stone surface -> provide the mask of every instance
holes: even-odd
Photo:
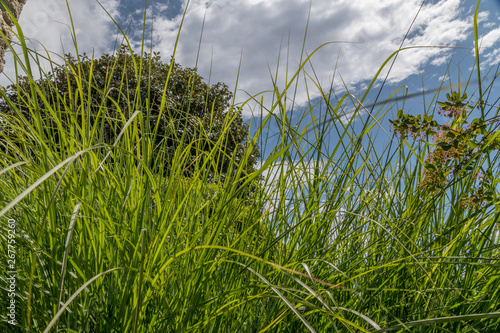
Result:
[[[6,8],[18,19],[23,7],[27,0],[0,0],[0,9],[1,13],[0,18],[0,28],[7,38],[11,37],[9,30],[14,24]],[[0,34],[0,73],[3,72],[5,62],[4,58],[7,46],[6,42]]]

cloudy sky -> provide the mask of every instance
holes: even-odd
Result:
[[[278,86],[282,88],[286,81],[286,73],[290,78],[298,67],[301,57],[305,58],[323,44],[328,43],[315,52],[306,68],[310,98],[318,95],[311,79],[322,87],[342,90],[345,83],[350,89],[362,90],[387,58],[402,46],[427,46],[400,52],[388,78],[388,83],[394,85],[406,85],[414,89],[438,86],[448,66],[452,73],[459,68],[466,72],[473,64],[473,15],[477,2],[469,0],[444,0],[436,1],[405,0],[191,0],[185,16],[176,53],[176,61],[184,66],[198,68],[201,75],[213,82],[224,82],[234,89],[239,70],[237,99],[241,101],[251,95],[272,89],[272,78],[278,69]],[[144,0],[99,0],[68,0],[80,53],[94,51],[96,56],[113,51],[120,39],[117,28],[108,15],[112,16],[124,30],[128,30],[128,36],[137,48],[141,43]],[[58,54],[74,52],[68,11],[65,0],[28,0],[21,15],[20,25],[35,47],[41,45]],[[148,6],[146,39],[152,38],[154,51],[159,51],[165,61],[170,60],[187,0],[149,0]],[[486,67],[500,62],[500,0],[482,2],[480,17],[481,55]],[[296,102],[300,104],[306,100],[306,90],[302,82],[298,89]],[[13,76],[13,68],[7,61],[6,74]],[[428,46],[460,47],[464,49],[427,47]],[[5,84],[5,76],[0,83]]]

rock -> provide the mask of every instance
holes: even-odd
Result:
[[[0,20],[0,28],[5,35],[9,38],[11,37],[9,30],[14,24],[6,8],[15,16],[16,20],[18,19],[23,7],[27,0],[0,0],[0,13],[1,11]],[[6,42],[0,35],[0,73],[3,72],[5,62],[4,58],[7,46]]]

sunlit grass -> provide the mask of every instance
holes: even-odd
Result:
[[[434,196],[422,197],[416,189],[422,178],[424,160],[430,144],[403,140],[382,133],[386,146],[380,149],[380,122],[393,107],[388,103],[364,109],[364,100],[347,93],[338,101],[309,76],[309,90],[317,89],[321,97],[305,106],[300,115],[286,112],[298,80],[307,74],[303,66],[291,76],[285,91],[275,90],[272,105],[259,105],[255,113],[258,125],[248,142],[259,143],[266,156],[257,171],[246,175],[241,165],[232,165],[241,181],[228,178],[222,183],[207,183],[206,159],[195,160],[194,174],[188,179],[184,174],[191,146],[180,146],[175,152],[170,173],[156,172],[163,167],[162,159],[153,159],[155,131],[150,128],[146,104],[138,102],[122,112],[124,119],[109,119],[104,108],[93,124],[84,121],[89,103],[83,90],[75,91],[73,100],[58,95],[56,107],[46,99],[38,105],[39,97],[51,95],[56,90],[40,91],[31,75],[40,69],[24,67],[17,61],[18,70],[32,82],[30,96],[21,103],[32,110],[33,120],[25,119],[19,111],[15,117],[4,117],[10,132],[1,132],[0,217],[17,221],[17,326],[8,325],[4,310],[9,300],[2,291],[0,318],[2,331],[163,332],[368,332],[397,331],[456,332],[460,331],[493,332],[500,329],[498,206],[496,200],[475,211],[459,206],[459,197],[472,185],[465,176]],[[112,147],[107,144],[98,129],[103,122],[115,122],[123,128]],[[67,121],[69,126],[57,126],[54,130],[65,143],[60,145],[43,127]],[[271,121],[279,131],[276,145],[266,146]],[[19,59],[39,58],[23,43]],[[208,157],[225,153],[222,141],[215,143]],[[7,246],[2,246],[1,272],[7,272]],[[493,154],[488,166],[498,179],[497,156]],[[251,198],[242,199],[240,192],[252,186],[256,189]],[[489,95],[491,85],[475,93],[477,101]],[[6,224],[2,222],[1,244],[6,244]],[[83,88],[86,77],[74,68]],[[138,63],[137,75],[150,73]],[[497,115],[498,107],[490,107],[489,116]],[[232,109],[245,108],[245,104],[235,104]]]

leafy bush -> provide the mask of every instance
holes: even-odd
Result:
[[[53,71],[36,81],[36,100],[32,100],[31,81],[27,76],[19,78],[19,82],[8,87],[4,98],[0,100],[0,113],[3,118],[11,117],[18,118],[18,124],[27,123],[34,125],[39,114],[45,135],[51,136],[56,147],[65,144],[68,136],[89,137],[90,132],[84,132],[72,122],[73,116],[82,122],[88,122],[88,129],[97,130],[99,141],[88,141],[86,147],[97,144],[113,145],[128,118],[138,109],[148,120],[143,130],[155,144],[155,150],[150,157],[151,161],[158,157],[159,151],[163,150],[165,170],[170,170],[173,153],[179,145],[186,146],[193,143],[188,159],[192,162],[206,156],[221,139],[226,153],[210,157],[211,162],[205,165],[211,169],[210,180],[224,181],[230,168],[236,168],[242,162],[247,143],[248,127],[243,121],[240,110],[231,106],[232,94],[224,83],[219,83],[209,86],[197,73],[195,69],[182,68],[172,60],[170,64],[163,63],[158,53],[140,56],[122,46],[115,55],[104,54],[100,59],[90,59],[85,55],[80,58],[66,55],[64,66],[56,66]],[[245,160],[243,168],[246,174],[254,171],[259,154],[258,146],[254,145],[252,152]],[[193,174],[193,166],[185,170],[186,177]],[[52,115],[59,112],[57,122]],[[3,128],[7,132],[12,133],[12,128]],[[39,106],[34,113],[33,105]]]

